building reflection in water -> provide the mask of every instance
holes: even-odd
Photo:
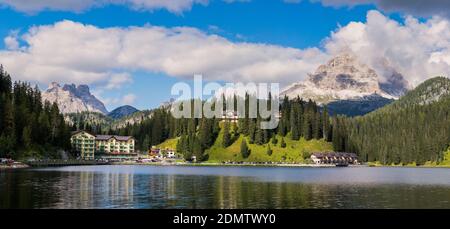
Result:
[[[192,167],[188,170],[183,167],[136,167],[124,166],[120,167],[76,167],[77,171],[66,171],[64,167],[56,170],[24,170],[0,173],[0,208],[157,208],[219,208],[223,209],[242,208],[420,208],[449,208],[449,185],[369,184],[365,183],[359,184],[348,183],[342,184],[332,184],[280,181],[266,181],[250,176],[236,176],[225,174],[205,174],[201,173],[191,174]],[[330,170],[306,170],[306,172],[327,172]],[[444,176],[440,170],[433,170],[437,175]]]
[[[69,173],[65,179],[62,179],[60,184],[55,185],[57,189],[56,193],[60,195],[56,208],[80,208],[113,207],[127,208],[132,207],[134,188],[134,178],[132,173],[99,173],[88,171],[73,173]]]

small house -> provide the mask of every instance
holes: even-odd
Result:
[[[358,159],[357,155],[353,153],[337,152],[317,152],[312,154],[310,158],[316,164],[358,164]]]

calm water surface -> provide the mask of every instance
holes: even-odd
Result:
[[[276,167],[195,167],[173,166],[115,166],[80,166],[53,168],[0,171],[0,208],[400,208],[450,208],[450,169],[404,168],[370,168],[366,167],[350,168],[298,168]]]

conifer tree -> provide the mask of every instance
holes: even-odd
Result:
[[[245,139],[243,139],[240,146],[240,151],[243,158],[248,158],[250,154],[250,152],[248,148],[247,143]]]
[[[225,121],[224,124],[224,130],[223,134],[222,145],[224,148],[228,147],[231,143],[230,126],[230,125],[229,121]]]
[[[278,141],[277,137],[276,139],[276,135],[275,133],[272,137],[271,143],[274,145],[277,145]]]
[[[286,144],[284,138],[284,136],[281,140],[280,146],[282,147],[280,148],[286,148]]]
[[[266,150],[267,155],[271,156],[272,154],[272,150],[270,146],[270,144],[268,144],[267,151]]]

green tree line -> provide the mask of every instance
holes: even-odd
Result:
[[[65,123],[64,118],[60,112],[56,103],[52,104],[48,102],[42,103],[40,90],[36,87],[31,87],[30,84],[23,82],[16,82],[12,83],[10,75],[0,65],[0,157],[22,158],[27,156],[42,157],[54,157],[57,149],[68,149],[70,146],[70,127]]]
[[[443,152],[449,147],[450,139],[450,99],[448,95],[444,96],[450,91],[450,80],[440,77],[425,82],[399,100],[388,106],[376,111],[361,117],[351,118],[343,116],[337,116],[332,119],[332,141],[335,150],[340,151],[353,152],[358,154],[361,160],[366,161],[378,161],[384,164],[408,164],[415,163],[419,165],[423,164],[428,161],[438,162],[443,160]],[[436,95],[445,95],[435,102]]]

